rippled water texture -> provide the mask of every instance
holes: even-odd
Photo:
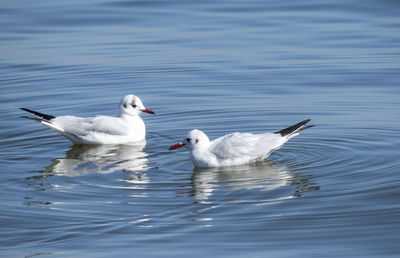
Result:
[[[400,187],[400,123],[400,46],[400,4],[396,1],[249,1],[23,1],[0,2],[1,135],[0,162],[2,179],[0,183],[0,257],[189,257],[396,257],[400,255]],[[75,146],[52,130],[21,117],[27,115],[19,108],[24,107],[55,115],[115,115],[122,96],[132,93],[140,96],[145,106],[155,111],[156,115],[143,115],[148,130],[147,145]],[[279,130],[308,118],[317,126],[306,130],[262,162],[230,168],[194,169],[186,150],[168,151],[169,146],[181,140],[190,129],[200,128],[212,139],[235,131],[259,133]]]

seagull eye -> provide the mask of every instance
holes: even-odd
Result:
[[[130,105],[134,108],[138,107],[134,104]]]
[[[123,105],[124,108],[127,108],[127,106],[125,102]]]
[[[190,143],[191,139],[189,138],[185,139],[188,140],[186,141]]]
[[[199,139],[196,139],[195,143],[197,144],[199,141]]]

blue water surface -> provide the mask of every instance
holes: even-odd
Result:
[[[353,0],[303,1],[162,1],[95,0],[89,1],[21,1],[0,2],[0,117],[0,174],[0,257],[373,257],[400,257],[400,147],[400,21],[398,1]],[[127,94],[137,94],[156,115],[143,115],[148,130],[146,146],[78,146],[38,123],[22,118],[25,114],[19,107],[25,107],[54,115],[116,115],[119,101]],[[238,167],[195,169],[186,151],[168,151],[168,147],[184,138],[189,130],[197,128],[207,133],[211,139],[236,131],[259,133],[276,131],[308,118],[316,125],[290,141],[263,162]]]

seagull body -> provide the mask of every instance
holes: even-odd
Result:
[[[274,133],[253,134],[251,133],[234,133],[223,136],[212,141],[210,141],[206,134],[199,130],[195,129],[189,132],[185,140],[168,148],[172,150],[185,146],[189,149],[192,162],[197,167],[220,167],[242,165],[256,161],[266,159],[271,153],[279,148],[290,139],[298,135],[299,132],[310,127],[304,125],[311,120],[308,119],[289,127]]]
[[[144,107],[140,98],[134,95],[126,95],[121,102],[118,117],[102,116],[87,117],[87,118],[72,116],[59,116],[57,117],[45,114],[25,108],[20,108],[37,116],[32,119],[58,132],[74,143],[79,144],[121,144],[141,141],[145,139],[146,130],[145,125],[139,114],[144,112],[154,114],[154,112]]]

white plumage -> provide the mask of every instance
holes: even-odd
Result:
[[[144,112],[154,114],[154,112],[149,109],[145,108],[140,98],[134,95],[126,95],[120,103],[119,113],[117,117],[103,116],[97,116],[84,118],[75,116],[62,116],[56,117],[28,109],[22,108],[24,110],[37,116],[37,118],[31,118],[50,128],[58,132],[74,143],[81,144],[122,144],[142,141],[145,139],[146,131],[145,125],[139,114]]]
[[[233,166],[247,164],[251,162],[267,158],[273,151],[278,149],[290,139],[298,135],[300,131],[310,127],[311,126],[305,127],[303,126],[310,121],[309,119],[274,133],[253,134],[251,133],[234,133],[223,136],[212,141],[210,141],[206,134],[199,130],[195,129],[189,132],[184,142],[181,142],[170,147],[170,151],[185,146],[190,150],[192,163],[197,167],[216,167]]]

